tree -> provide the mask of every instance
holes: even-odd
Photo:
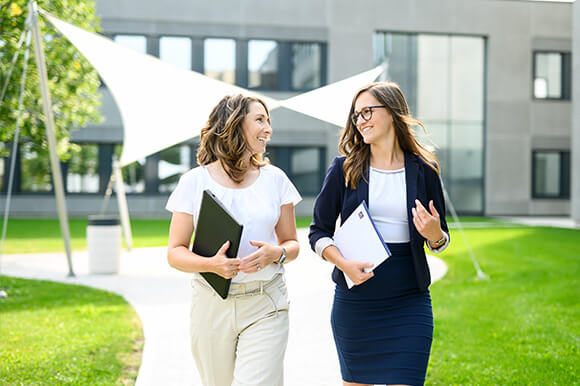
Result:
[[[70,131],[83,126],[90,122],[97,122],[101,120],[99,109],[100,104],[99,81],[97,72],[72,44],[40,16],[39,21],[45,54],[49,87],[52,100],[58,149],[61,160],[66,160],[69,156],[71,149],[69,138]],[[27,71],[27,76],[21,121],[21,142],[29,141],[38,145],[46,151],[47,145],[44,123],[44,116],[32,41]],[[4,85],[20,37],[25,27],[25,20],[28,13],[28,0],[0,1],[0,88]],[[98,19],[95,14],[95,2],[90,0],[37,0],[38,6],[60,19],[92,32],[99,30]],[[11,76],[6,94],[0,106],[0,142],[11,142],[14,136],[22,72],[24,61],[22,50],[15,68]]]

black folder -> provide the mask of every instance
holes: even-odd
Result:
[[[227,258],[236,258],[242,233],[243,226],[237,222],[231,214],[213,193],[209,190],[204,190],[200,209],[195,230],[192,251],[200,256],[209,257],[213,257],[224,243],[229,240],[231,244],[226,252]],[[231,280],[210,272],[200,272],[205,279],[224,300],[226,298],[230,287]]]

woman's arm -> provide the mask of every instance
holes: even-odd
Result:
[[[260,269],[270,264],[278,262],[282,256],[283,252],[283,247],[286,251],[286,263],[296,259],[299,253],[299,245],[296,228],[296,224],[294,208],[294,204],[290,203],[281,206],[280,215],[275,231],[278,239],[278,245],[273,245],[260,241],[250,241],[251,245],[258,247],[258,250],[254,252],[242,259],[239,269],[245,273],[252,273],[257,271],[259,265]]]
[[[193,225],[193,216],[189,214],[181,212],[173,212],[170,226],[167,258],[169,265],[183,272],[213,272],[225,278],[231,278],[236,276],[240,260],[227,258],[225,254],[229,246],[229,241],[225,243],[213,257],[204,257],[196,254],[190,251],[190,243],[194,228]]]

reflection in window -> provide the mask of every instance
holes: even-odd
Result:
[[[265,88],[272,89],[277,88],[278,84],[277,78],[278,76],[278,45],[276,41],[260,40],[250,40],[248,43],[248,88]]]
[[[130,164],[125,166],[121,169],[122,173],[125,190],[128,193],[141,193],[145,191],[145,183],[144,172],[146,159],[142,158]],[[118,160],[120,156],[122,149],[122,145],[115,145],[115,154]]]
[[[391,79],[398,83],[404,93],[412,113],[424,123],[429,134],[429,139],[418,129],[418,136],[423,143],[430,145],[434,142],[437,147],[436,152],[442,167],[442,174],[445,186],[456,209],[463,213],[483,213],[483,205],[484,177],[483,172],[485,91],[484,87],[485,61],[485,39],[481,37],[428,34],[382,33],[374,34],[373,43],[373,55],[376,64],[387,63],[386,79]]]
[[[113,38],[115,42],[123,46],[134,50],[140,53],[146,53],[146,37],[141,35],[117,35]]]
[[[50,164],[48,150],[38,145],[31,143],[23,143],[20,148],[21,160],[21,191],[32,192],[48,192],[52,191]]]
[[[170,63],[182,69],[191,70],[192,62],[192,43],[190,38],[182,37],[161,37],[159,42],[160,46],[160,59],[165,62]]]
[[[319,193],[326,170],[323,170],[322,161],[325,156],[324,148],[316,147],[297,147],[269,146],[266,154],[272,164],[282,169],[287,175],[302,195],[311,196],[315,196]]]
[[[534,55],[534,81],[533,85],[534,93],[534,97],[540,99],[570,99],[569,82],[571,85],[570,60],[570,55],[554,52],[536,52]]]
[[[236,42],[232,39],[205,39],[204,44],[204,74],[215,79],[228,83],[233,84],[235,83],[235,73],[236,63],[235,59],[236,55]]]
[[[191,146],[187,145],[177,145],[159,152],[160,155],[158,165],[159,192],[172,192],[177,185],[180,176],[191,168]]]
[[[296,90],[316,88],[321,86],[321,48],[320,44],[312,43],[294,43],[292,46],[292,88]]]
[[[317,148],[296,148],[291,153],[291,172],[290,177],[300,192],[305,195],[317,195],[320,185],[320,150]]]
[[[532,196],[535,198],[570,198],[570,152],[548,151],[535,151],[533,155],[532,167],[533,171],[533,189]]]
[[[72,193],[95,193],[99,191],[98,158],[98,145],[94,144],[86,144],[81,146],[75,145],[71,152],[71,157],[68,162],[67,167],[67,184],[66,191]]]

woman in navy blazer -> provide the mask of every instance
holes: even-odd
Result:
[[[344,385],[385,384],[423,384],[429,357],[433,333],[433,318],[429,291],[430,275],[423,244],[437,254],[449,245],[449,234],[444,215],[445,207],[437,159],[431,152],[417,141],[412,130],[413,125],[423,126],[421,122],[411,117],[406,101],[399,87],[393,82],[371,83],[360,89],[354,96],[346,127],[342,130],[339,147],[344,156],[334,158],[316,201],[309,236],[312,249],[335,266],[332,277],[336,285],[331,321]],[[393,255],[373,270],[372,264],[346,260],[332,241],[338,216],[343,223],[362,201],[366,202],[371,216]],[[350,290],[346,283],[345,274],[356,284]]]

